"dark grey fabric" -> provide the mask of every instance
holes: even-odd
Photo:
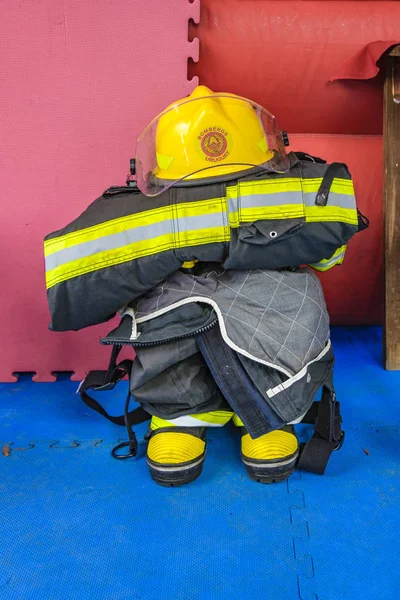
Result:
[[[310,269],[299,269],[295,272],[287,271],[280,272],[267,270],[229,271],[218,267],[207,267],[197,276],[188,275],[179,271],[166,278],[163,283],[132,304],[139,332],[143,324],[158,317],[161,311],[167,312],[178,307],[179,303],[196,302],[213,303],[218,309],[219,324],[225,341],[234,349],[254,360],[263,362],[289,375],[294,375],[323,351],[329,339],[329,319],[319,279]]]
[[[327,380],[332,367],[333,355],[330,349],[317,364],[312,362],[326,349],[329,341],[329,322],[320,282],[309,269],[300,269],[294,272],[258,271],[224,271],[221,266],[210,265],[194,276],[179,271],[133,304],[119,326],[104,339],[103,343],[130,343],[139,354],[132,371],[132,395],[155,415],[172,418],[193,412],[204,412],[223,408],[222,399],[211,382],[209,373],[199,355],[193,337],[164,343],[179,336],[194,335],[201,339],[209,334],[201,334],[218,319],[218,329],[224,330],[223,341],[230,348],[226,358],[215,359],[218,349],[209,348],[205,356],[212,359],[213,376],[233,410],[237,411],[254,437],[268,432],[272,428],[271,423],[280,419],[283,424],[303,416],[311,404],[317,389]],[[236,365],[239,360],[244,370],[241,392],[237,392],[241,397],[233,397],[229,386],[221,384],[226,369],[235,374],[240,370]],[[290,376],[296,376],[301,370],[302,376],[285,389]],[[279,391],[270,396],[269,391],[279,385]],[[207,301],[213,301],[217,308],[211,309]]]
[[[141,325],[140,332],[140,337],[133,341],[131,340],[132,332],[132,318],[128,316],[123,317],[120,324],[100,341],[104,344],[126,344],[131,345],[136,349],[144,345],[159,344],[173,339],[178,337],[195,335],[200,329],[209,327],[217,322],[217,318],[214,311],[211,307],[204,304],[199,304],[191,303],[170,311],[155,319],[146,322]]]
[[[315,163],[308,161],[301,160],[298,164],[298,171],[300,176],[304,178],[314,178],[323,177],[329,167],[329,164]],[[348,168],[345,164],[341,163],[338,167],[335,173],[335,177],[351,180],[351,176],[350,172]]]
[[[181,189],[173,188],[156,197],[148,197],[141,193],[126,190],[119,193],[111,193],[108,195],[106,190],[103,195],[95,200],[75,219],[69,224],[60,229],[49,234],[45,238],[45,240],[56,238],[62,235],[100,224],[110,220],[139,213],[161,207],[168,206],[172,203],[190,202],[208,199],[225,195],[225,184],[220,183],[209,185],[197,186],[190,189],[189,195],[186,188]]]
[[[149,440],[153,436],[166,432],[173,432],[186,433],[193,436],[206,441],[206,427],[200,427],[170,426],[166,426],[154,430],[149,427],[145,435],[145,440]]]
[[[216,384],[198,349],[195,339],[192,337],[152,347],[141,347],[136,349],[137,356],[133,364],[130,383],[132,395],[135,401],[140,403],[147,412],[165,419],[177,417],[195,413],[201,413],[216,410],[230,410],[229,406],[223,397]]]
[[[135,294],[140,295],[162,282],[166,272],[172,273],[179,269],[182,263],[171,250],[157,254],[157,261],[151,256],[121,264],[97,270],[63,282],[47,290],[47,295],[52,317],[50,329],[57,331],[76,330],[105,321],[114,316],[119,309],[132,300]]]
[[[245,265],[251,264],[253,268],[267,269],[276,269],[304,264],[317,263],[324,259],[329,259],[339,247],[347,243],[352,236],[358,231],[358,227],[344,223],[335,222],[317,223],[310,223],[297,219],[284,219],[282,220],[268,220],[242,225],[236,229],[232,229],[228,256],[224,262],[224,267],[228,269],[243,269]],[[277,237],[271,237],[270,232],[277,232]]]
[[[217,371],[217,377],[213,377],[200,352],[194,337],[149,347],[136,347],[137,357],[133,364],[130,383],[132,395],[135,401],[140,403],[150,414],[166,419],[218,410],[233,410],[239,414],[250,434],[255,438],[303,416],[310,407],[318,390],[324,385],[333,390],[332,380],[334,359],[333,351],[329,350],[321,360],[310,364],[304,376],[287,389],[283,388],[271,398],[266,395],[266,391],[284,382],[287,378],[279,372],[231,351],[234,361],[228,358],[223,363],[218,365],[214,362],[213,366]],[[241,381],[242,391],[233,398],[231,394],[225,399],[217,386],[217,382],[225,377],[225,370],[232,379],[236,361],[241,361],[244,370]],[[256,402],[255,389],[259,394]]]
[[[233,410],[243,422],[250,435],[255,438],[263,435],[275,429],[281,428],[285,423],[276,413],[265,399],[265,394],[260,393],[249,378],[239,359],[238,354],[225,344],[218,328],[214,328],[197,336],[196,339],[201,352],[219,388]],[[264,385],[268,384],[267,378]]]
[[[184,248],[174,251],[159,252],[156,257],[150,256],[97,270],[63,282],[47,290],[47,297],[52,319],[50,329],[57,331],[77,330],[106,321],[114,316],[117,311],[139,296],[146,293],[150,289],[158,285],[164,280],[165,276],[177,271],[185,261],[193,260],[194,254],[194,248]],[[222,263],[227,255],[228,244],[215,243],[196,247],[196,255],[200,261],[208,262],[216,260]]]
[[[296,420],[307,412],[313,402],[315,395],[322,385],[331,385],[334,360],[333,350],[331,348],[322,359],[309,365],[306,372],[302,378],[286,389],[282,388],[280,392],[268,399],[269,403],[274,410],[282,419],[286,423]],[[278,371],[270,369],[239,354],[238,357],[242,363],[248,376],[259,391],[265,396],[266,390],[277,386],[286,380],[285,376]]]

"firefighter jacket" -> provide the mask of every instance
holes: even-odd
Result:
[[[76,330],[108,320],[121,308],[158,285],[187,261],[218,262],[227,270],[260,269],[277,269],[310,265],[319,270],[326,270],[343,261],[346,245],[352,236],[368,224],[357,210],[352,179],[346,165],[339,163],[326,164],[291,152],[291,170],[284,174],[268,173],[258,168],[224,177],[196,182],[182,182],[156,197],[147,197],[132,187],[110,187],[76,219],[60,230],[47,235],[44,243],[47,293],[51,316],[50,328],[57,331]]]

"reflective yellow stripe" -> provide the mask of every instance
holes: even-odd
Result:
[[[317,194],[323,178],[304,179],[296,178],[285,178],[280,180],[240,182],[237,186],[228,186],[227,191],[227,199],[231,208],[236,200],[238,206],[236,211],[229,210],[229,221],[230,227],[235,228],[239,227],[241,223],[250,223],[257,220],[296,218],[301,218],[305,217],[307,222],[325,222],[336,221],[354,225],[358,224],[356,205],[354,200],[354,208],[347,208],[328,201],[327,206],[305,205],[300,193],[309,194]],[[334,178],[329,192],[344,196],[354,196],[353,181],[340,178]],[[243,207],[243,198],[247,205],[252,196],[258,197],[265,196],[265,204],[259,206]],[[290,198],[291,193],[294,200],[298,195],[299,203],[285,203],[285,199]],[[270,196],[274,196],[274,205],[269,202]],[[351,201],[346,200],[346,204],[351,206]],[[283,198],[279,204],[279,196]]]
[[[190,416],[195,419],[208,423],[213,424],[225,424],[233,417],[233,412],[229,411],[210,411],[210,412],[199,414],[191,414]]]
[[[238,427],[244,426],[244,424],[243,422],[237,414],[235,413],[233,416],[232,420],[235,426],[240,426]]]
[[[229,213],[229,223],[231,228],[238,228],[241,223],[250,223],[259,220],[278,219],[301,218],[305,217],[307,222],[341,222],[357,226],[358,224],[357,210],[338,207],[336,206],[308,206],[294,204],[290,205],[282,205],[274,207],[267,206],[241,210],[240,219],[238,212],[233,213]]]
[[[191,231],[182,231],[176,232],[175,239],[176,243],[174,247],[182,247],[205,244],[213,242],[224,241],[229,241],[230,235],[229,227],[209,227],[211,228]]]
[[[229,186],[227,189],[227,195],[231,197],[235,194],[235,190],[239,189],[240,196],[247,196],[255,194],[277,194],[287,192],[295,192],[302,191],[306,193],[318,192],[323,180],[322,178],[309,178],[305,179],[297,178],[281,178],[277,179],[254,181],[244,181],[239,183],[238,186]],[[341,194],[354,195],[354,186],[352,180],[338,178],[334,178],[330,188],[330,192]]]
[[[97,253],[66,263],[46,272],[46,286],[49,288],[61,282],[74,277],[96,270],[112,265],[120,264],[136,258],[158,253],[174,247],[173,233],[148,240],[138,242],[122,247]]]
[[[311,264],[309,265],[318,271],[323,272],[328,270],[335,266],[343,263],[347,246],[343,245],[333,254],[331,258],[322,260],[318,263]]]
[[[97,270],[173,249],[229,241],[232,228],[238,228],[241,223],[250,223],[257,220],[305,218],[307,222],[341,222],[357,226],[358,220],[355,204],[353,209],[351,199],[343,200],[353,195],[353,185],[351,181],[335,178],[331,187],[333,198],[340,206],[330,203],[322,207],[313,205],[310,197],[302,202],[303,194],[315,194],[318,190],[323,178],[303,180],[299,178],[283,178],[260,181],[241,182],[236,186],[228,186],[226,197],[170,205],[115,219],[45,241],[46,271],[46,284],[48,288],[69,279]]]
[[[303,191],[307,193],[317,192],[323,179],[321,178],[302,180],[298,178],[282,178],[284,179],[255,182],[243,182],[236,186],[228,186],[227,191],[227,198],[217,198],[162,207],[115,219],[54,238],[44,241],[45,257],[57,251],[113,234],[122,232],[128,229],[151,225],[170,219],[174,216],[178,218],[220,213],[226,206],[226,200],[238,198],[238,187],[240,187],[240,195],[249,196],[256,194],[274,195],[286,192],[296,192]],[[247,223],[250,218],[282,218],[296,216],[303,212],[302,204],[284,205],[278,205],[273,212],[267,202],[264,207],[259,207],[252,209],[242,209],[241,215]],[[354,191],[352,181],[335,178],[331,187],[331,191],[340,194],[352,195]],[[322,215],[322,210],[328,214],[331,208],[328,203],[326,207],[310,207],[309,216],[314,217],[312,210],[314,208],[315,218]],[[231,226],[237,227],[239,222],[237,213],[231,213],[229,218]],[[351,214],[353,210],[341,208]],[[336,213],[340,216],[340,211]]]
[[[295,192],[302,191],[302,180],[299,178],[283,178],[267,180],[253,181],[244,181],[239,183],[238,186],[241,196],[249,196],[255,194],[277,194],[287,192]],[[232,186],[231,192],[232,194],[236,186]],[[322,182],[322,178],[318,181]],[[320,188],[317,185],[317,190]]]
[[[330,188],[330,192],[349,195],[354,195],[354,186],[352,180],[348,180],[340,178],[334,178]],[[302,180],[302,188],[305,193],[317,192],[322,182],[322,178],[311,178]],[[329,198],[328,201],[329,204]]]
[[[246,223],[258,220],[269,219],[301,218],[305,216],[305,208],[303,204],[290,204],[286,205],[282,204],[274,207],[269,206],[257,207],[246,209],[241,208],[240,215],[240,222]]]
[[[329,205],[322,207],[317,206],[311,207],[306,207],[305,213],[306,213],[306,222],[341,222],[357,226],[358,222],[357,209],[350,209],[334,206],[330,207]]]
[[[174,426],[173,425],[173,423],[156,416],[152,416],[150,426],[151,429],[154,430],[161,428]]]
[[[221,213],[222,207],[226,208],[226,200],[220,198],[190,203],[182,203],[178,205],[171,205],[164,207],[151,209],[151,210],[115,219],[55,238],[44,241],[45,256],[48,256],[58,251],[107,236],[119,233],[130,229],[152,225],[173,218],[179,218],[217,214]]]
[[[119,264],[142,257],[148,256],[179,247],[204,245],[213,242],[229,241],[230,237],[230,232],[228,227],[216,227],[202,230],[184,231],[169,234],[137,242],[124,246],[87,256],[68,262],[46,272],[46,286],[49,288],[68,279],[82,275],[111,265],[115,265]]]
[[[151,421],[150,428],[153,430],[166,427],[191,427],[195,426],[199,427],[204,426],[223,426],[232,418],[233,412],[231,411],[211,411],[206,413],[196,414],[192,414],[186,415],[172,419],[166,420],[159,417],[153,416]]]
[[[109,235],[122,232],[130,228],[151,225],[171,218],[171,207],[168,206],[115,219],[74,232],[69,233],[59,237],[50,239],[44,242],[45,252],[46,257],[58,251],[86,242],[95,240]]]

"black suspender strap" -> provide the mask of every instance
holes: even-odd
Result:
[[[342,163],[333,162],[328,166],[326,170],[322,181],[319,189],[316,196],[315,204],[318,206],[326,206],[328,199],[331,186],[334,179],[337,174],[343,167],[346,169],[348,168]]]
[[[314,424],[314,434],[309,441],[302,445],[300,456],[297,466],[300,470],[312,472],[323,475],[332,452],[339,449],[343,445],[344,435],[341,426],[340,403],[336,401],[336,397],[335,392],[324,385],[321,401],[313,403],[310,409],[305,416],[302,423]]]
[[[136,437],[131,426],[149,420],[150,416],[141,406],[129,412],[129,406],[131,394],[129,389],[125,404],[124,414],[118,417],[110,415],[101,404],[88,394],[86,390],[105,391],[113,389],[117,383],[123,379],[126,375],[130,376],[132,365],[132,361],[127,359],[116,365],[116,361],[121,349],[121,345],[114,345],[112,351],[109,365],[107,371],[103,370],[90,371],[84,380],[79,386],[78,391],[83,402],[90,408],[103,416],[116,425],[125,425],[128,433],[129,441],[119,445],[113,449],[112,454],[115,458],[127,458],[131,456],[135,456],[137,452],[137,442]],[[125,454],[121,455],[116,453],[118,449],[129,445],[129,454]]]

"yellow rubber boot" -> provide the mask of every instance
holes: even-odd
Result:
[[[206,426],[222,426],[231,419],[233,413],[226,411],[215,411],[196,415],[189,415],[170,420],[166,420],[153,416],[147,436],[149,440],[147,451],[147,462],[151,476],[156,483],[163,486],[179,486],[194,480],[201,474],[205,460],[206,450]]]
[[[288,478],[294,472],[299,453],[299,446],[293,425],[287,425],[278,430],[270,432],[256,439],[252,439],[244,427],[242,421],[235,414],[233,420],[235,425],[243,427],[242,431],[241,448],[241,457],[249,476],[253,481],[257,481],[263,483],[274,483],[282,481]]]

